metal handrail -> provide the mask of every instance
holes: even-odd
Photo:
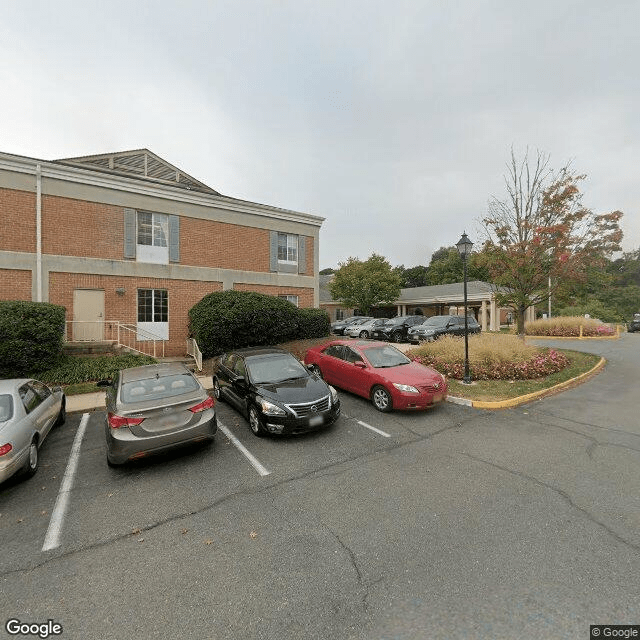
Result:
[[[66,341],[85,342],[94,342],[102,340],[114,342],[120,347],[124,347],[142,354],[157,357],[164,357],[166,340],[144,329],[140,329],[133,324],[129,324],[114,320],[86,321],[70,320],[65,322],[66,326],[65,337]],[[89,331],[76,331],[77,327],[89,329]],[[157,353],[159,349],[157,343],[161,345],[161,356]],[[99,329],[99,331],[91,331],[92,328]],[[102,338],[95,338],[99,334]]]
[[[186,342],[187,344],[187,355],[193,356],[199,371],[203,370],[202,369],[202,354],[194,338],[187,338]]]

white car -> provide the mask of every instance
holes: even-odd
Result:
[[[344,335],[349,337],[366,339],[370,337],[375,327],[380,326],[386,321],[386,318],[373,318],[360,323],[356,322],[348,326],[345,330]]]
[[[0,381],[0,483],[22,470],[28,478],[37,472],[39,450],[45,438],[53,426],[64,423],[66,415],[66,399],[61,387],[50,388],[43,383],[32,379],[9,379]]]

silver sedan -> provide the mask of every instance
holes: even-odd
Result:
[[[62,389],[58,387],[50,388],[43,383],[32,379],[9,379],[0,381],[0,482],[4,481],[16,473],[22,471],[26,477],[32,477],[38,469],[39,449],[53,426],[64,423],[66,414],[66,400]]]
[[[101,381],[97,384],[106,388],[106,407],[107,411],[105,428],[107,448],[107,460],[110,465],[118,465],[189,443],[213,440],[217,427],[215,400],[209,396],[193,373],[180,363],[163,363],[121,370],[113,381]]]

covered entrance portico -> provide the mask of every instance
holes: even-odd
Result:
[[[396,302],[397,315],[411,315],[417,313],[421,313],[427,317],[435,315],[464,315],[464,283],[453,283],[453,284],[408,288],[402,289],[400,296]],[[467,283],[467,303],[468,311],[473,314],[480,324],[483,331],[499,331],[501,324],[508,323],[508,310],[498,307],[495,287],[488,283],[480,281],[472,281]],[[535,319],[535,308],[530,306],[525,313],[525,321],[531,321]]]

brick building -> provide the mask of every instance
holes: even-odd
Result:
[[[164,341],[165,355],[184,355],[188,328],[188,310],[207,293],[229,289],[248,290],[285,297],[301,307],[319,306],[318,246],[321,217],[223,196],[146,149],[50,161],[0,153],[0,300],[29,300],[55,303],[67,308],[67,339],[110,339],[113,328],[134,333],[136,341],[148,342],[155,338]]]

